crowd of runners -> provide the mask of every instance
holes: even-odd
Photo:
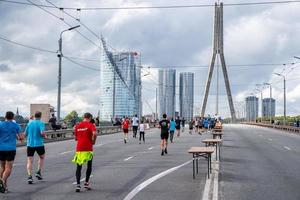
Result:
[[[24,133],[21,128],[14,120],[14,112],[6,112],[5,121],[0,122],[0,192],[4,193],[8,191],[8,179],[12,171],[14,161],[16,153],[16,147],[17,141],[21,142],[26,139],[27,149],[27,180],[28,184],[34,184],[34,177],[38,180],[43,180],[42,172],[44,167],[45,153],[44,140],[46,135],[45,132],[45,124],[41,121],[42,113],[40,112],[36,112],[33,119],[27,124]],[[74,136],[77,143],[74,157],[72,161],[76,166],[76,192],[81,192],[81,185],[80,185],[82,166],[86,164],[87,165],[85,182],[84,183],[84,188],[90,191],[91,187],[89,180],[92,172],[93,148],[97,138],[97,131],[95,121],[91,113],[85,113],[83,117],[83,121],[74,125]],[[174,118],[168,118],[166,114],[163,114],[161,121],[158,122],[156,126],[161,129],[161,156],[168,154],[168,139],[172,144],[174,141],[174,135],[180,137],[181,132],[184,132],[186,120],[183,118],[178,117]],[[136,114],[133,118],[123,117],[121,124],[124,135],[124,143],[128,143],[128,133],[131,126],[132,129],[134,139],[138,139],[139,143],[145,143],[145,131],[150,128],[148,123],[144,120],[138,118]],[[210,129],[220,122],[218,119],[210,118],[196,118],[188,121],[189,133],[192,134],[194,130],[200,134],[203,129]],[[38,156],[38,164],[34,175],[32,172],[33,170],[33,159],[36,152]],[[139,132],[139,139],[136,137]]]

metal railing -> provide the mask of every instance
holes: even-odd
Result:
[[[277,129],[291,132],[300,133],[300,127],[296,127],[290,126],[280,125],[266,124],[262,123],[250,122],[243,122],[240,124],[253,125],[264,127]]]
[[[47,143],[47,142],[51,142],[67,140],[74,139],[74,130],[72,129],[62,129],[54,131],[54,130],[45,131],[46,134],[44,142]],[[97,134],[98,136],[111,134],[123,132],[121,126],[104,126],[106,127],[101,127],[97,128]],[[18,142],[17,146],[22,146],[26,145],[26,140],[25,140],[21,142]],[[150,128],[154,128],[155,126],[155,124],[149,124]],[[128,130],[132,130],[131,126]]]

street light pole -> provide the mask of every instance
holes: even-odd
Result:
[[[272,124],[272,111],[271,113],[272,105],[272,84],[270,83],[264,83],[264,85],[269,85],[270,89],[270,93],[269,104],[269,110],[270,124]]]
[[[284,124],[285,126],[287,121],[286,118],[286,78],[283,74],[275,73],[273,74],[283,77],[284,83]]]
[[[61,111],[61,82],[62,66],[62,55],[63,57],[62,50],[62,35],[64,32],[72,30],[81,26],[79,25],[72,27],[68,29],[64,30],[60,33],[59,44],[59,48],[57,56],[58,56],[59,60],[58,77],[58,87],[57,104],[57,119],[59,123]]]

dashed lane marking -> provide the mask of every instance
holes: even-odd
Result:
[[[87,178],[83,178],[79,181],[82,182]],[[78,183],[76,182],[71,183],[74,185],[75,185]],[[92,175],[89,177],[92,178],[94,176]]]
[[[155,147],[149,147],[148,150],[151,150]]]
[[[59,153],[60,155],[69,154],[67,153],[72,153],[74,151],[67,151]]]
[[[125,159],[123,160],[126,161],[127,161],[135,157],[133,156],[131,156]]]
[[[286,146],[284,146],[285,149],[291,151],[291,148],[290,148]]]
[[[154,176],[149,179],[148,179],[137,186],[123,199],[125,200],[130,200],[132,199],[142,190],[155,181],[171,173],[188,164],[192,162],[192,160],[186,162],[181,165],[171,168],[160,173]]]

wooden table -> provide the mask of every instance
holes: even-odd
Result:
[[[211,130],[214,132],[222,132],[222,127],[216,127]]]
[[[218,156],[219,156],[219,160],[221,159],[220,152],[220,143],[224,140],[220,139],[206,139],[201,142],[205,143],[206,147],[213,146],[215,146],[216,150],[216,160],[218,160]]]
[[[198,161],[199,157],[203,157],[207,159],[208,179],[209,177],[210,179],[210,174],[212,169],[211,164],[211,156],[214,151],[214,148],[212,147],[191,147],[188,151],[189,154],[190,152],[193,156],[193,179],[195,179],[195,164],[196,166],[196,171],[198,175]]]
[[[212,132],[213,138],[214,139],[216,139],[218,136],[221,140],[222,138],[223,133],[221,132]]]

